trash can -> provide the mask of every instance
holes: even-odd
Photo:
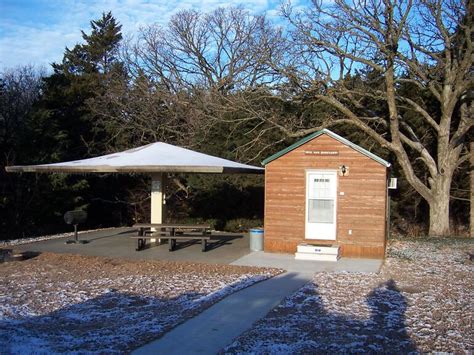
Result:
[[[261,228],[252,228],[254,229],[250,229],[250,250],[253,251],[263,251],[263,245],[264,239],[263,241],[264,235],[264,230]]]

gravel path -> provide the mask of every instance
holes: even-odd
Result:
[[[388,256],[380,274],[317,273],[312,281],[284,301],[251,329],[240,336],[222,352],[229,353],[325,353],[358,352],[362,353],[453,352],[470,352],[474,351],[473,312],[473,277],[474,265],[470,258],[474,250],[473,242],[468,240],[461,241],[430,240],[426,241],[393,241],[389,247]]]
[[[137,261],[45,253],[28,261],[1,263],[0,268],[0,348],[2,354],[22,353],[98,352],[103,353],[126,352],[162,335],[172,327],[191,317],[231,293],[279,273],[276,269],[186,263]]]

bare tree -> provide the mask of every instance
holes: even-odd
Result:
[[[134,145],[146,144],[157,141],[167,141],[182,144],[189,140],[195,131],[193,125],[195,121],[187,115],[185,102],[189,99],[184,92],[176,93],[171,92],[164,86],[154,82],[142,73],[141,75],[132,80],[124,77],[119,77],[111,80],[104,93],[88,101],[88,106],[95,115],[100,118],[99,124],[108,131],[108,139],[107,146],[112,150],[120,149]]]
[[[126,76],[118,75],[109,81],[104,93],[88,101],[89,108],[100,119],[99,124],[105,127],[109,135],[108,147],[112,151],[159,140],[190,147],[198,145],[204,141],[209,146],[206,136],[222,120],[229,97],[243,88],[251,88],[271,82],[275,73],[264,57],[279,54],[277,45],[280,32],[272,28],[263,16],[253,16],[239,8],[225,8],[205,14],[194,11],[181,11],[174,16],[166,27],[152,25],[142,28],[135,38],[129,38],[123,41],[120,52],[120,60],[126,72]],[[177,177],[171,180],[175,189],[185,192],[186,198],[190,193]]]
[[[170,85],[173,89],[184,87],[188,88],[204,87],[224,91],[234,90],[273,81],[268,63],[265,59],[278,50],[277,42],[281,32],[274,29],[263,16],[253,16],[241,8],[219,8],[212,12],[205,14],[192,10],[182,11],[173,16],[167,28],[163,29],[156,25],[152,25],[142,30],[138,41],[133,49],[133,67],[138,68],[151,77],[156,78]]]
[[[238,92],[245,89],[252,89],[274,82],[277,72],[271,67],[269,58],[284,55],[279,46],[281,35],[280,31],[271,26],[264,16],[253,16],[240,8],[221,8],[206,14],[191,10],[182,11],[173,16],[166,29],[155,24],[143,28],[135,39],[127,39],[122,47],[121,59],[128,74],[127,78],[120,78],[102,97],[94,99],[91,103],[93,111],[101,116],[114,133],[114,137],[130,134],[134,141],[164,140],[168,139],[186,145],[196,144],[196,136],[201,136],[226,114],[231,96],[239,97]]]
[[[335,110],[327,125],[349,124],[362,131],[394,154],[408,182],[428,202],[430,209],[429,235],[443,236],[450,235],[449,213],[450,193],[453,176],[460,165],[468,161],[471,153],[466,142],[466,137],[473,124],[474,107],[472,102],[473,82],[473,2],[465,0],[335,0],[334,2],[314,1],[311,8],[304,12],[294,13],[289,5],[282,11],[293,28],[292,37],[292,65],[280,65],[281,71],[303,96],[324,103]],[[302,136],[321,127],[297,130],[290,125],[273,122],[288,136]]]

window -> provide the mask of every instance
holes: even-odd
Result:
[[[313,223],[334,223],[334,199],[327,200],[319,199],[310,199],[308,209],[308,222]]]
[[[312,178],[311,182],[310,195],[308,201],[308,223],[334,223],[334,190],[330,177],[321,174]]]

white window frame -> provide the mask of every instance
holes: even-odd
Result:
[[[312,240],[337,240],[337,221],[338,199],[338,171],[334,169],[306,169],[305,172],[305,239]],[[331,173],[335,178],[334,206],[334,220],[332,234],[333,232],[334,237],[317,236],[317,238],[309,237],[308,223],[309,203],[309,186],[310,188],[309,175],[312,174],[326,174]]]

